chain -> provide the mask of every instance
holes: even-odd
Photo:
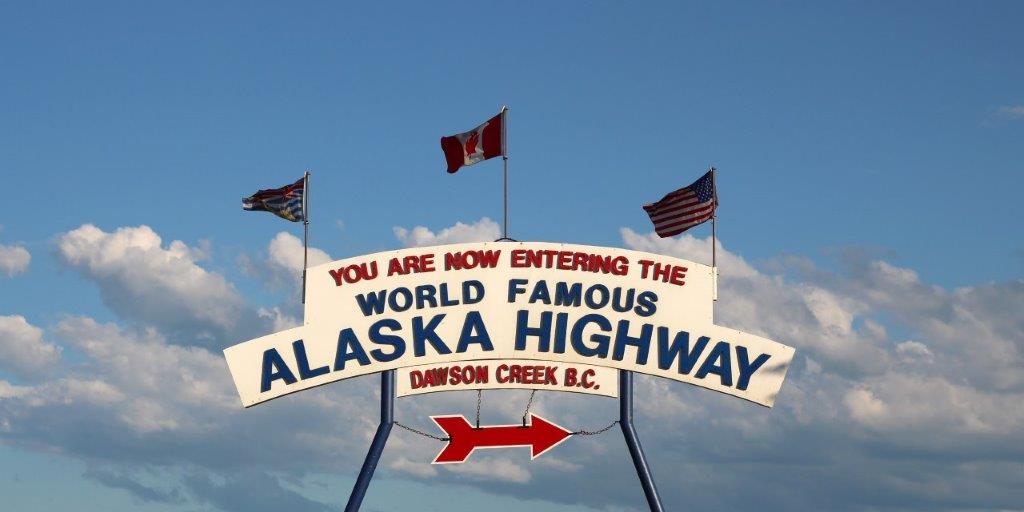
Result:
[[[619,420],[616,420],[607,426],[599,430],[594,431],[582,430],[583,429],[570,433],[573,435],[592,436],[601,434],[609,430],[619,423]]]
[[[421,436],[439,441],[446,442],[450,441],[450,437],[443,437],[430,434],[408,426],[396,421],[394,425],[413,433]],[[609,430],[620,422],[616,420],[603,428],[595,431],[581,430],[570,432],[570,435],[591,436],[601,434]]]
[[[398,422],[394,422],[394,425],[416,434],[432,439],[445,442],[450,441],[451,438],[432,435],[405,425]]]
[[[527,418],[535,396],[537,390],[532,390],[522,418],[522,423],[524,427],[526,426]]]
[[[479,429],[480,427],[480,417],[482,401],[482,390],[478,390],[475,421],[476,428]]]

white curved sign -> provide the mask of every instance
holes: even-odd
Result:
[[[227,361],[244,406],[248,407],[274,398],[346,378],[399,368],[467,366],[463,362],[493,360],[527,360],[628,370],[689,383],[769,406],[774,403],[795,350],[764,338],[712,323],[712,267],[671,257],[613,248],[547,243],[494,242],[407,249],[355,257],[309,268],[304,325],[241,343],[224,350]],[[570,391],[587,392],[578,386]]]

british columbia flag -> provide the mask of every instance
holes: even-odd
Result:
[[[301,178],[294,183],[280,188],[261,190],[250,196],[242,199],[242,209],[248,211],[267,211],[292,222],[297,222],[305,220],[304,202],[305,178]]]

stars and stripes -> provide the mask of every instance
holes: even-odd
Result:
[[[718,204],[714,181],[714,168],[692,184],[668,194],[659,201],[643,206],[654,225],[656,233],[663,238],[677,235],[692,227],[711,219]]]
[[[301,178],[294,183],[280,188],[261,190],[249,197],[242,199],[242,209],[248,211],[267,211],[292,222],[297,222],[305,220],[304,202],[305,184],[305,178]]]

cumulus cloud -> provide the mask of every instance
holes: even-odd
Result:
[[[416,226],[410,230],[403,227],[392,228],[396,237],[405,247],[415,247],[470,242],[493,241],[502,235],[499,225],[491,219],[485,217],[469,225],[458,221],[455,225],[443,229],[436,233],[423,226]]]
[[[267,245],[266,258],[260,261],[254,261],[248,257],[242,259],[243,269],[249,274],[262,280],[271,287],[277,289],[291,289],[298,293],[301,288],[301,278],[303,266],[303,245],[301,239],[287,232],[279,232]],[[325,251],[311,246],[308,251],[308,266],[311,267],[332,261],[331,257]]]
[[[257,495],[292,510],[321,510],[295,492],[272,484],[278,480],[267,475],[272,469],[296,474],[315,469],[323,471],[354,471],[358,463],[346,455],[365,450],[368,435],[375,424],[372,387],[358,379],[251,410],[243,410],[221,354],[204,348],[173,345],[154,328],[129,328],[84,317],[68,317],[53,328],[53,336],[78,354],[79,363],[64,367],[64,373],[34,385],[16,385],[0,379],[0,442],[53,451],[100,465],[102,469],[90,473],[92,480],[129,491],[146,501],[175,502],[183,497],[225,510],[250,510],[241,506],[254,491],[250,484],[259,482],[266,487]],[[131,476],[139,467],[156,473],[160,487]],[[345,418],[345,422],[323,421],[324,417]]]
[[[915,271],[863,256],[841,256],[834,271],[800,258],[781,258],[769,265],[754,265],[722,243],[718,249],[721,277],[716,322],[767,336],[797,347],[797,355],[775,409],[766,409],[726,396],[658,378],[637,378],[637,425],[668,508],[745,509],[754,505],[771,510],[989,510],[1017,508],[1024,499],[1024,413],[1019,405],[1024,401],[1024,282],[1018,280],[949,290],[923,281]],[[55,339],[77,356],[74,365],[58,365],[59,375],[38,384],[0,380],[0,442],[51,450],[103,465],[89,477],[154,502],[186,502],[223,510],[258,510],[267,505],[297,510],[323,510],[327,505],[303,496],[287,483],[311,471],[354,474],[376,426],[376,378],[361,378],[334,384],[242,411],[221,355],[206,348],[176,345],[172,340],[177,324],[155,321],[133,309],[115,309],[129,324],[104,323],[85,317],[67,317],[44,334],[22,328],[33,340]],[[523,450],[474,454],[470,466],[438,468],[428,465],[441,444],[395,428],[382,461],[380,474],[472,486],[486,491],[608,510],[642,507],[643,500],[618,428],[601,436],[575,437],[532,464]],[[74,243],[62,260],[101,286],[144,302],[151,298],[104,272],[138,261],[147,268],[208,277],[197,249],[154,241],[140,233],[99,232]],[[569,394],[538,393],[531,409],[569,428],[599,429],[618,417],[617,401]],[[474,393],[440,393],[397,402],[400,421],[436,434],[428,414],[457,413],[474,416]],[[627,247],[709,263],[710,240],[688,236],[666,239],[625,229],[620,233]],[[413,245],[497,238],[497,225],[485,218],[473,225],[458,225],[439,231],[395,230],[400,242]],[[485,392],[481,417],[485,424],[509,424],[521,418],[528,392]],[[278,235],[267,248],[267,261],[294,272],[296,239]],[[277,307],[252,311],[267,325],[286,326],[296,319]],[[215,325],[183,304],[170,304],[170,310],[206,330]],[[166,482],[159,487],[132,473],[142,467],[167,472]],[[189,295],[166,284],[167,301],[189,302]],[[78,256],[75,243],[108,256]]]
[[[97,284],[105,304],[124,319],[157,328],[186,343],[197,343],[214,346],[225,346],[225,338],[234,341],[259,332],[265,326],[257,312],[248,307],[233,285],[218,274],[206,270],[197,263],[207,255],[203,248],[190,247],[183,242],[175,240],[164,246],[161,237],[148,226],[123,227],[109,233],[89,223],[57,237],[57,254],[59,261]]]
[[[0,372],[8,372],[21,378],[28,379],[40,378],[40,374],[49,373],[60,358],[60,347],[47,342],[43,339],[43,331],[39,328],[28,323],[23,316],[0,316]]]
[[[29,266],[31,259],[31,255],[28,250],[22,246],[14,245],[6,245],[0,244],[0,271],[10,277],[26,272]]]

